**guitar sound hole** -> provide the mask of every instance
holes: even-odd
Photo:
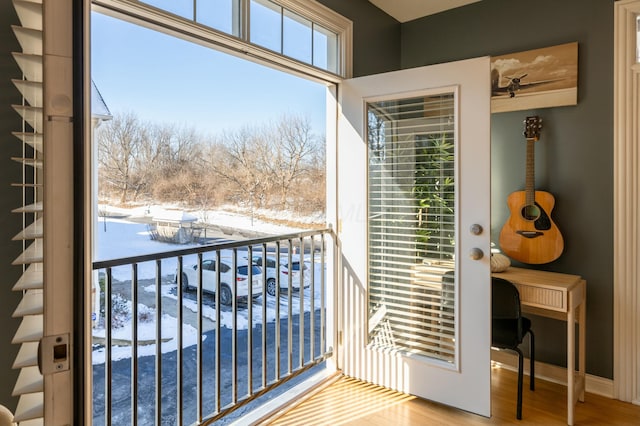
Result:
[[[522,212],[522,217],[526,220],[534,221],[535,220],[539,218],[541,213],[539,208],[538,206],[534,204],[535,205],[528,205],[523,207]]]

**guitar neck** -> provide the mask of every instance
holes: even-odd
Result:
[[[534,205],[535,201],[535,140],[527,137],[526,154],[526,166],[525,189],[525,201],[527,206]]]

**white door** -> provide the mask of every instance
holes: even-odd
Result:
[[[490,85],[488,57],[412,69],[347,80],[339,86],[338,143],[336,149],[338,234],[340,251],[338,367],[347,375],[486,416],[490,415]]]

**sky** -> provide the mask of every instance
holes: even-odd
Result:
[[[95,12],[91,16],[91,71],[93,80],[112,113],[135,113],[141,120],[156,123],[169,123],[196,129],[205,134],[215,134],[249,125],[260,125],[280,118],[284,115],[300,115],[309,120],[315,134],[323,135],[325,127],[325,86],[224,53]]]

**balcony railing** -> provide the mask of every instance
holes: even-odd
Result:
[[[327,282],[332,282],[327,265],[331,265],[333,235],[330,228],[273,237],[221,243],[159,253],[92,263],[95,277],[99,284],[100,311],[94,319],[93,372],[93,402],[94,424],[157,424],[206,424],[219,419],[323,361],[331,355],[333,338],[327,335]]]

